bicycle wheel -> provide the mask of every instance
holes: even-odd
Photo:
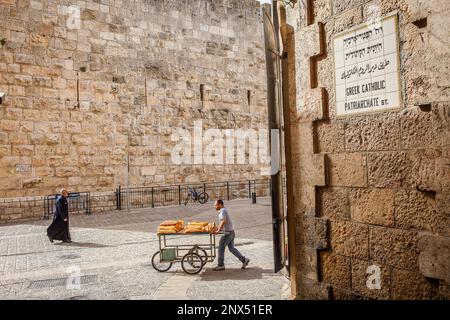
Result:
[[[207,262],[208,256],[206,250],[200,247],[196,250],[196,252],[195,253],[199,255],[202,259],[203,263],[204,266]]]
[[[185,255],[184,255],[181,262],[182,268],[186,273],[191,274],[195,274],[199,273],[202,269],[204,265],[203,261],[200,255],[196,253],[192,252],[189,252]]]
[[[161,262],[160,257],[160,251],[158,251],[153,255],[152,260],[152,265],[154,269],[160,272],[164,272],[168,271],[171,267],[172,266],[172,262]]]
[[[198,199],[199,203],[204,204],[207,202],[209,197],[207,193],[206,192],[202,192],[199,196]]]
[[[186,206],[189,201],[189,200],[191,197],[190,193],[186,198],[185,201],[184,205]]]

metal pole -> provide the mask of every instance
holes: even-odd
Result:
[[[117,210],[121,210],[120,207],[120,196],[121,198],[120,189],[120,185],[116,190],[116,208]]]
[[[153,209],[154,207],[154,187],[152,187],[151,192],[152,206]]]
[[[228,202],[230,198],[229,195],[229,183],[227,180],[227,200]]]
[[[281,124],[281,97],[280,68],[280,47],[279,30],[278,7],[278,1],[274,0],[272,4],[272,20],[270,12],[270,5],[264,5],[263,9],[263,13],[266,59],[267,83],[268,111],[268,117],[270,136],[271,164],[280,158],[281,152],[280,134]],[[284,231],[283,227],[284,213],[282,190],[281,171],[280,172],[281,161],[277,161],[278,168],[271,168],[271,195],[274,247],[274,264],[275,272],[281,271],[285,264],[284,250],[283,246],[284,240]],[[278,141],[273,140],[272,132],[278,133]]]
[[[179,201],[179,205],[181,205],[181,185],[179,185],[178,188],[178,193]]]
[[[127,152],[127,173],[126,177],[127,191],[127,210],[129,213],[130,209],[130,196],[129,179],[130,164],[129,159],[129,155]]]
[[[119,210],[122,210],[122,194],[121,185],[119,185]]]

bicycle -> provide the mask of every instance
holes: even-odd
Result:
[[[196,192],[194,188],[189,187],[189,189],[187,197],[186,197],[184,205],[186,206],[189,201],[189,199],[192,199],[194,202],[197,201],[202,204],[206,203],[208,201],[209,197],[207,193],[205,192],[199,192],[201,193]]]

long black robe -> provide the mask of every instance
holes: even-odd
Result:
[[[69,228],[69,215],[68,204],[67,199],[63,196],[59,196],[57,200],[55,205],[56,209],[54,213],[53,221],[47,229],[47,234],[49,238],[55,240],[70,241],[71,239]],[[64,221],[65,218],[68,221]]]

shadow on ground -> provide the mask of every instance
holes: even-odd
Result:
[[[101,244],[85,242],[76,242],[72,241],[71,243],[63,243],[65,242],[59,243],[55,243],[56,245],[65,246],[75,247],[92,248],[97,248],[112,247],[116,247],[114,246]]]
[[[249,267],[244,270],[238,267],[231,268],[231,267],[221,271],[213,271],[212,268],[206,268],[204,272],[200,274],[200,281],[211,281],[234,280],[243,280],[262,279],[264,274],[273,274],[273,269],[265,269],[258,267]]]

